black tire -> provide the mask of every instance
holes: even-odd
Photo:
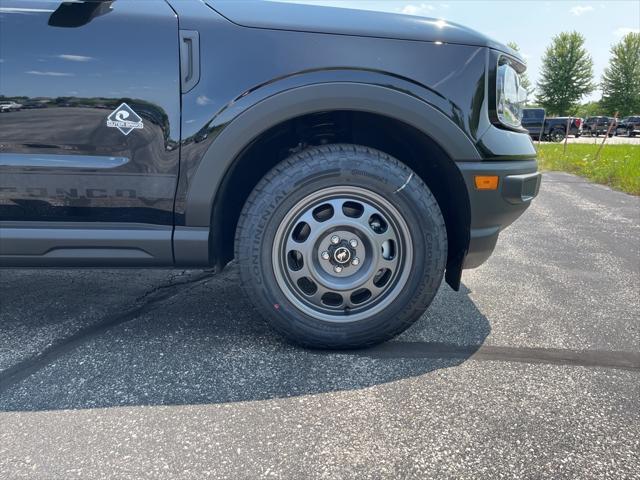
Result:
[[[553,142],[557,143],[562,142],[565,138],[565,132],[564,130],[560,128],[555,128],[557,129],[552,130],[550,134],[550,140]]]
[[[357,348],[369,346],[388,340],[406,329],[421,317],[432,301],[442,281],[447,257],[447,240],[445,223],[436,199],[422,180],[407,166],[383,152],[357,145],[337,144],[311,148],[293,155],[276,166],[260,181],[244,205],[236,232],[236,254],[244,290],[272,327],[295,343],[314,348]],[[348,310],[342,305],[352,305],[353,295],[323,311],[323,305],[309,304],[293,284],[288,284],[282,279],[288,275],[291,239],[303,223],[300,218],[309,218],[309,210],[315,215],[324,202],[334,202],[336,209],[330,208],[331,222],[348,222],[346,204],[364,203],[363,212],[374,211],[377,204],[388,215],[386,236],[401,230],[395,250],[398,258],[384,261],[397,262],[394,280],[388,280],[387,293],[361,309]],[[329,264],[321,264],[321,259],[333,262],[336,256],[328,260],[320,239],[326,234],[331,235],[331,243],[342,232],[337,225],[325,231],[322,225],[311,222],[316,232],[306,233],[306,239],[317,235],[317,240],[307,240],[317,250],[308,249],[300,263],[308,262],[306,268],[316,270],[310,280],[326,290],[321,278],[328,277],[329,284],[345,279],[332,277]],[[373,259],[385,255],[376,241],[369,244],[367,234],[376,239],[377,230],[366,232],[363,226],[363,232],[356,230],[365,257],[364,244],[371,246],[370,253],[358,270],[342,271],[347,280],[378,268]],[[368,213],[356,221],[373,229],[381,227]],[[299,205],[306,205],[305,213],[296,218]],[[351,202],[348,194],[341,191],[362,195]],[[324,199],[323,192],[335,192],[335,198],[330,195]],[[316,203],[305,204],[306,200],[319,198]],[[339,204],[343,213],[334,214]],[[353,207],[357,215],[359,207]]]

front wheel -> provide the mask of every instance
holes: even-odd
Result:
[[[288,158],[270,171],[256,187],[244,206],[237,229],[236,250],[243,285],[249,297],[274,328],[295,342],[306,346],[324,348],[354,348],[372,345],[389,339],[403,331],[419,318],[434,298],[443,276],[447,255],[447,240],[444,220],[436,200],[424,182],[408,167],[385,153],[365,147],[341,144],[311,148]]]

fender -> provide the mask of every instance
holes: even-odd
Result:
[[[345,82],[329,82],[303,86],[280,92],[262,100],[239,115],[225,127],[209,147],[200,162],[188,190],[185,206],[185,230],[209,228],[214,200],[226,173],[240,153],[251,141],[270,128],[284,121],[303,115],[330,110],[351,110],[384,115],[409,124],[434,139],[454,161],[478,161],[482,159],[471,139],[451,120],[441,112],[426,102],[405,92],[393,88],[361,83]]]

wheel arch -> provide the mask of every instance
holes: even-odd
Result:
[[[253,178],[250,172],[256,172],[255,162],[266,162],[262,167],[265,172],[284,158],[258,154],[265,152],[265,140],[280,128],[293,122],[318,115],[351,116],[371,129],[372,135],[362,135],[363,128],[354,129],[346,140],[385,151],[406,163],[429,185],[441,205],[447,224],[450,245],[446,279],[454,288],[458,287],[462,265],[469,239],[470,209],[466,187],[455,161],[480,161],[480,155],[468,136],[445,115],[429,104],[407,93],[390,88],[359,83],[340,82],[308,85],[273,95],[251,107],[226,126],[208,149],[197,168],[187,195],[185,212],[186,228],[209,228],[209,260],[221,267],[230,259],[228,242],[238,218],[228,212],[240,210],[246,197],[229,193],[238,191],[238,184],[243,183],[244,191],[251,191],[259,179]],[[389,137],[391,125],[397,138],[392,142],[380,144],[380,137]],[[181,246],[176,244],[176,262],[180,264]]]

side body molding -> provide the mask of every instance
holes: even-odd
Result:
[[[440,145],[454,161],[480,161],[481,157],[470,138],[451,120],[437,109],[419,98],[399,90],[383,86],[350,82],[328,82],[298,87],[275,94],[250,107],[225,126],[203,156],[198,166],[188,189],[185,208],[185,225],[187,229],[209,227],[213,203],[226,173],[240,153],[251,141],[270,128],[282,122],[302,115],[331,110],[351,110],[384,115],[406,123],[425,133]],[[176,228],[176,241],[181,237],[181,227]],[[176,244],[176,261],[179,261],[180,246]]]

